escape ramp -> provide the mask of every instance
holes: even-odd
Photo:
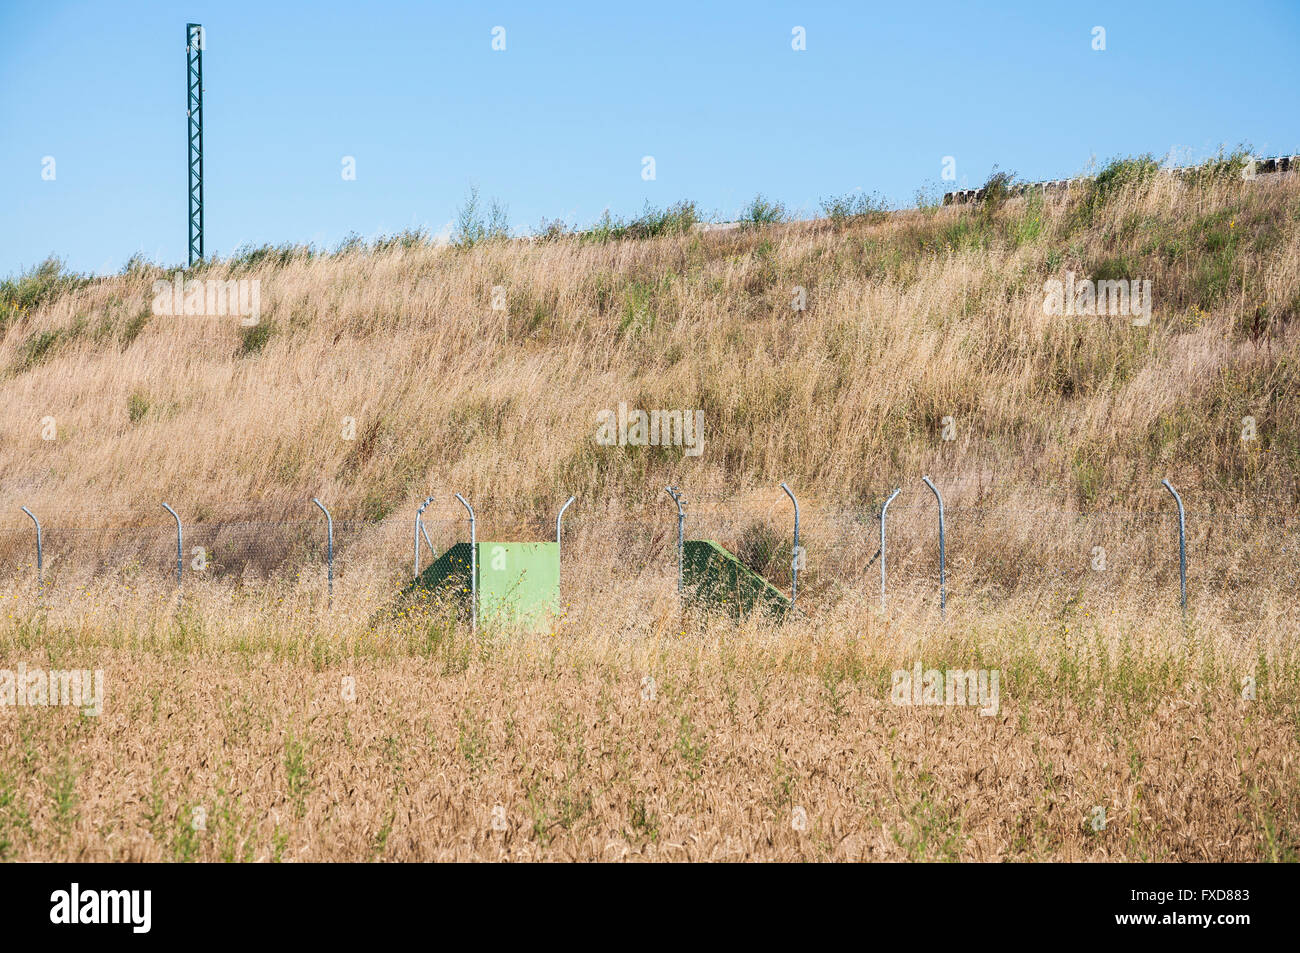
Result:
[[[682,578],[685,594],[695,603],[721,609],[738,618],[760,608],[780,618],[793,606],[791,598],[778,589],[769,581],[740,562],[737,557],[714,540],[684,540],[682,555]]]
[[[516,626],[531,629],[549,628],[560,609],[558,543],[477,542],[477,554],[466,541],[453,544],[421,572],[410,588],[417,591],[449,593],[465,599],[478,589],[477,621],[481,624]],[[762,576],[742,564],[736,556],[714,540],[684,540],[682,566],[683,593],[689,602],[718,608],[738,618],[760,609],[782,618],[791,607],[791,599]],[[471,581],[471,573],[477,573],[477,587]]]
[[[556,540],[552,542],[478,542],[476,536],[476,519],[473,508],[460,493],[454,496],[465,508],[470,520],[470,543],[454,543],[421,572],[419,565],[421,537],[432,555],[435,551],[423,525],[422,514],[433,498],[426,498],[417,511],[414,528],[414,578],[407,592],[448,593],[457,598],[470,597],[471,620],[476,631],[479,624],[539,631],[550,629],[562,612],[559,592],[562,516],[574,500],[572,496],[563,504],[556,519]]]
[[[469,595],[472,623],[538,630],[550,629],[561,612],[560,587],[561,519],[575,498],[568,498],[556,519],[556,542],[479,542],[476,538],[476,522],[472,507],[458,494],[470,517],[471,541],[454,543],[421,572],[419,558],[422,537],[431,554],[436,553],[423,524],[422,515],[433,498],[426,498],[417,512],[413,529],[415,578],[406,591],[420,594],[443,593],[460,600]],[[679,589],[685,602],[721,609],[737,619],[758,609],[782,618],[793,606],[795,589],[789,597],[714,540],[683,539],[685,498],[669,489],[678,508]]]

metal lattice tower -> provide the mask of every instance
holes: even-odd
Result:
[[[204,253],[203,226],[203,129],[202,106],[202,51],[205,44],[203,29],[200,24],[188,23],[186,28],[187,40],[188,192],[188,228],[189,265],[193,266],[196,260],[202,260]]]

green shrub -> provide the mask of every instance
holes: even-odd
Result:
[[[787,213],[783,203],[767,201],[761,193],[755,196],[742,211],[739,220],[746,227],[756,227],[784,222],[787,218]]]
[[[819,203],[824,215],[839,229],[855,219],[874,223],[883,220],[887,216],[888,208],[884,200],[878,196],[859,192],[850,192],[842,195],[825,197]]]
[[[249,245],[240,246],[227,262],[232,272],[249,271],[260,265],[266,264],[275,267],[284,267],[298,259],[310,260],[316,254],[310,245],[295,245],[290,242],[275,246],[265,244],[256,247]]]
[[[1226,155],[1221,151],[1217,156],[1195,167],[1189,175],[1195,185],[1208,185],[1216,182],[1237,180],[1241,178],[1247,162],[1253,161],[1250,151],[1244,148],[1240,148]]]
[[[146,308],[127,321],[121,335],[121,346],[124,351],[140,334],[151,318],[151,311]]]
[[[124,276],[138,276],[156,273],[161,273],[162,269],[148,261],[143,254],[138,252],[131,255],[124,264],[120,273]]]
[[[373,251],[382,252],[400,248],[406,250],[427,244],[429,239],[428,233],[421,228],[407,229],[389,236],[380,236],[372,244]]]
[[[14,317],[30,313],[63,293],[81,288],[92,280],[88,277],[64,270],[63,262],[52,256],[43,262],[20,275],[17,279],[6,279],[0,283],[0,333]]]
[[[146,416],[150,407],[150,402],[146,393],[137,388],[130,393],[127,403],[128,417],[131,423],[137,423]]]
[[[1127,189],[1144,187],[1153,180],[1159,171],[1159,164],[1150,154],[1134,157],[1113,158],[1094,179],[1092,193],[1093,204],[1100,205],[1114,195]]]
[[[63,336],[61,328],[34,333],[20,348],[17,368],[20,372],[28,370],[41,364],[51,356],[57,344]]]
[[[1016,176],[1014,172],[999,171],[995,165],[990,175],[982,187],[983,195],[981,199],[981,207],[991,212],[995,212],[1015,193],[1016,181]]]
[[[468,191],[465,202],[457,212],[455,228],[453,234],[453,243],[460,248],[467,249],[481,243],[508,239],[508,210],[494,198],[485,210],[482,205],[477,187],[473,186]]]
[[[582,241],[601,243],[617,240],[647,238],[686,233],[702,220],[693,201],[684,200],[664,209],[658,209],[647,202],[641,216],[630,222],[614,216],[606,209],[593,228],[581,234]]]
[[[627,237],[636,238],[644,238],[678,234],[689,232],[701,220],[694,202],[684,200],[662,210],[657,209],[647,204],[641,217],[630,224],[627,229]]]
[[[333,253],[335,257],[351,253],[364,251],[366,246],[364,241],[359,234],[354,231],[350,231],[339,244]]]
[[[249,327],[244,327],[241,332],[242,339],[239,352],[240,356],[250,356],[261,352],[275,332],[274,323],[269,321],[261,321],[257,324]]]
[[[541,242],[550,242],[569,237],[573,234],[573,230],[569,227],[567,223],[560,219],[550,220],[543,218],[538,228],[534,230],[534,238]]]

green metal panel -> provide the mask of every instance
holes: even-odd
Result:
[[[560,611],[559,568],[559,548],[555,542],[531,543],[481,542],[477,544],[478,600],[478,624],[541,630],[549,628]],[[433,591],[447,591],[469,603],[471,548],[469,543],[456,543],[421,572],[420,578],[409,588]]]
[[[560,610],[559,572],[559,545],[554,542],[479,542],[477,555],[479,623],[540,629],[549,627]]]
[[[683,548],[683,579],[686,592],[695,599],[726,611],[737,618],[759,607],[780,617],[791,607],[790,598],[761,576],[739,562],[736,557],[716,542],[709,540],[685,540]]]

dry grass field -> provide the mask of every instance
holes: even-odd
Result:
[[[1123,161],[1071,194],[697,232],[682,207],[641,228],[440,246],[413,235],[338,250],[252,249],[208,263],[187,277],[259,280],[261,321],[154,315],[152,284],[173,274],[143,262],[93,281],[46,267],[0,287],[0,669],[103,669],[104,712],[90,718],[69,707],[0,707],[0,860],[1294,860],[1300,852],[1300,613],[1296,601],[1300,524],[1300,177],[1240,181],[1230,163],[1178,180]],[[475,502],[481,539],[550,539],[557,505],[574,493],[564,538],[564,617],[546,633],[476,632],[448,608],[395,598],[410,575],[411,517],[423,498],[438,547],[467,536],[455,491]],[[691,497],[687,533],[720,539],[788,587],[788,553],[790,512],[779,481],[799,492],[807,557],[797,616],[780,625],[679,609],[666,483]],[[1065,276],[1151,279],[1153,320],[1043,314],[1044,281]],[[596,413],[618,406],[702,410],[705,451],[596,444]],[[999,708],[894,705],[891,672],[923,668],[998,671]],[[211,573],[189,571],[179,604],[174,587],[175,536],[160,500],[180,510],[194,539],[234,524],[303,521],[306,543],[290,527],[222,545]],[[937,609],[933,502],[920,475],[942,487],[949,510],[947,617]],[[906,489],[890,512],[890,608],[880,611],[874,514],[895,485]],[[1189,607],[1179,611],[1175,523],[1163,477],[1188,501]],[[327,606],[316,496],[343,526],[333,607]],[[47,523],[46,588],[35,590],[31,527],[20,504]],[[102,539],[148,531],[157,540],[129,557]]]
[[[107,860],[568,859],[1295,860],[1300,810],[1295,797],[1298,689],[1294,634],[1239,640],[1214,616],[1184,627],[1176,610],[1089,617],[1054,625],[1026,623],[1032,608],[1013,605],[978,618],[882,620],[869,608],[779,629],[680,618],[670,590],[643,616],[640,632],[596,625],[539,636],[479,635],[410,617],[372,634],[348,637],[291,609],[209,620],[162,611],[108,624],[102,615],[53,631],[30,619],[6,628],[5,655],[52,667],[103,667],[107,686],[104,714],[94,719],[66,709],[8,710],[0,752],[0,846],[8,858]],[[1002,671],[999,712],[990,718],[971,708],[903,708],[890,703],[890,671],[919,659],[937,668],[995,666]],[[1241,697],[1245,674],[1258,680],[1255,699]]]

